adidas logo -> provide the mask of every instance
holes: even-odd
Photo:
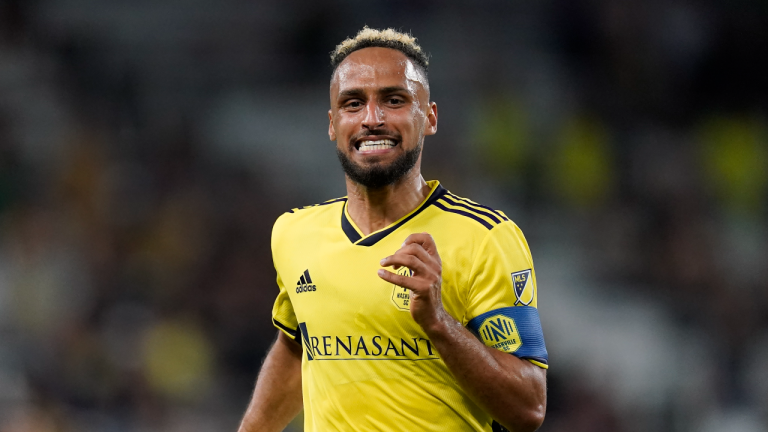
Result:
[[[297,283],[296,292],[297,293],[316,291],[316,285],[313,284],[310,276],[308,270],[305,270]]]

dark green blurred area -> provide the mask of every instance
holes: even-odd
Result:
[[[336,44],[366,25],[411,31],[430,55],[431,93],[439,108],[439,134],[426,140],[423,171],[453,192],[505,211],[526,233],[536,264],[542,321],[550,356],[548,416],[541,431],[765,431],[768,425],[768,3],[762,1],[571,1],[505,2],[412,1],[0,0],[0,432],[234,431],[247,403],[261,360],[276,334],[269,315],[277,291],[270,250],[271,223],[285,210],[344,195],[343,178],[327,135],[329,54]]]

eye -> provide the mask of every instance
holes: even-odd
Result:
[[[391,104],[392,105],[398,105],[404,103],[404,100],[400,97],[396,97],[395,96],[387,98],[387,103]]]
[[[362,102],[359,100],[349,100],[345,105],[345,107],[350,108],[358,108],[362,106]]]

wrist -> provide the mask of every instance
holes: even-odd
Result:
[[[436,313],[434,318],[428,323],[421,325],[422,328],[430,339],[434,340],[447,333],[451,325],[457,323],[457,321],[441,307]]]

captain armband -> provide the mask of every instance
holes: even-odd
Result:
[[[529,360],[533,363],[545,368],[548,364],[548,356],[545,345],[538,310],[532,306],[503,307],[482,314],[469,321],[467,327],[473,333],[486,345],[495,349],[512,354],[520,358]]]

